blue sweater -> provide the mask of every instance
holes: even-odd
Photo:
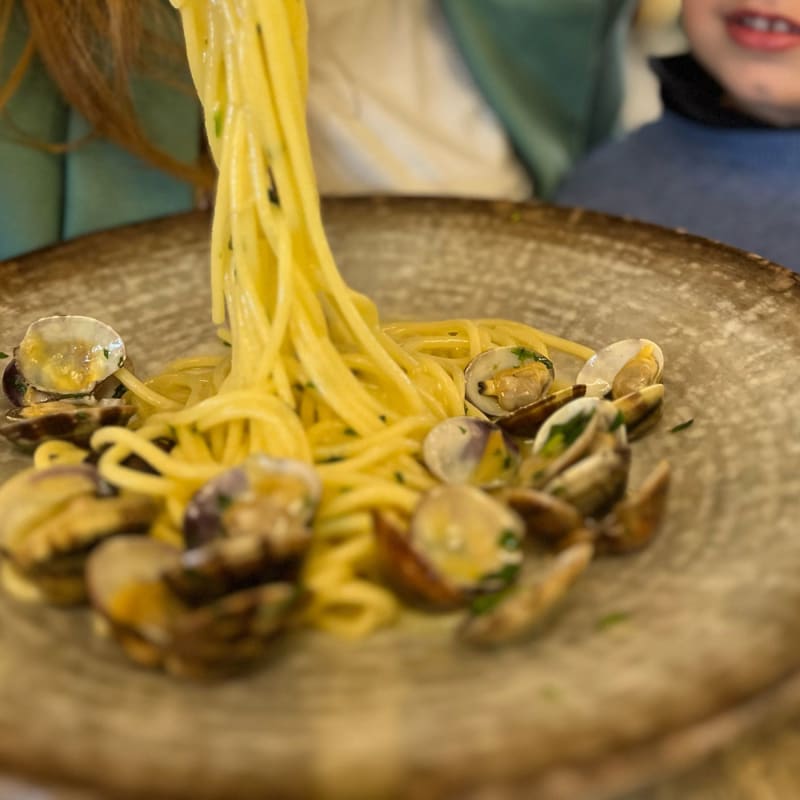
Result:
[[[659,120],[643,127],[617,141],[597,149],[575,169],[556,195],[556,202],[633,217],[670,227],[676,227],[753,252],[800,272],[800,129],[779,129],[766,126],[710,124],[667,109]]]

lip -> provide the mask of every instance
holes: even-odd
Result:
[[[800,22],[785,16],[762,12],[752,8],[742,8],[733,13],[726,16],[725,21],[728,35],[734,43],[746,49],[764,52],[775,52],[800,47]],[[773,24],[779,20],[791,26],[795,29],[784,32],[770,29],[760,30],[747,26],[744,21],[749,17],[766,20]]]

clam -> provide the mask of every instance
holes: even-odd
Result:
[[[26,383],[35,390],[60,397],[90,395],[98,385],[123,366],[126,358],[125,346],[119,334],[106,324],[90,317],[70,315],[44,317],[30,324],[15,353],[16,368]]]
[[[664,390],[663,384],[656,383],[627,394],[613,401],[614,406],[621,412],[629,438],[634,439],[638,438],[652,428],[658,420],[663,406]]]
[[[554,368],[550,359],[534,350],[522,346],[494,348],[479,354],[467,366],[465,372],[465,387],[466,399],[485,414],[492,417],[504,416],[543,397],[554,380]]]
[[[496,646],[519,640],[533,634],[550,619],[574,583],[586,569],[591,561],[594,551],[591,543],[587,541],[578,541],[570,547],[562,551],[550,561],[543,574],[534,568],[524,571],[517,583],[503,591],[476,598],[473,602],[470,614],[458,630],[458,637],[467,643],[482,647]]]
[[[590,454],[565,469],[545,484],[543,490],[576,508],[583,517],[595,517],[606,513],[616,501],[624,495],[626,489],[630,465],[630,450],[627,446],[620,448],[604,448]]]
[[[546,419],[562,407],[573,400],[585,395],[586,387],[582,385],[575,385],[549,394],[530,404],[520,407],[506,416],[498,418],[497,423],[503,430],[517,437],[528,438],[534,437]]]
[[[163,667],[175,674],[206,678],[242,669],[264,654],[275,636],[283,629],[301,597],[301,591],[294,584],[278,583],[262,585],[226,595],[200,607],[190,607],[163,581],[163,574],[178,563],[180,552],[169,545],[144,537],[119,537],[107,542],[93,553],[87,566],[87,580],[93,606],[109,624],[111,632],[132,659],[148,667]]]
[[[568,466],[583,457],[589,450],[598,432],[601,428],[600,421],[606,417],[597,413],[600,402],[599,398],[581,397],[568,403],[547,418],[538,431],[529,454],[524,458],[520,465],[518,482],[522,485],[538,488]]]
[[[187,506],[184,517],[183,528],[187,548],[197,547],[221,537],[256,536],[266,539],[276,558],[287,558],[302,552],[308,544],[310,533],[309,525],[314,514],[322,493],[321,481],[315,470],[306,463],[289,459],[272,458],[262,454],[256,454],[249,457],[237,467],[227,470],[207,483],[196,493]]]
[[[665,510],[670,480],[670,469],[667,461],[662,461],[654,469],[636,491],[616,504],[610,514],[598,526],[598,547],[604,552],[619,554],[638,550],[649,544],[658,529]]]
[[[646,339],[624,339],[607,346],[588,359],[577,375],[576,382],[587,385],[587,395],[592,396],[603,396],[610,393],[614,399],[621,397],[660,381],[664,365],[664,357],[661,348],[655,343]]]
[[[583,526],[583,517],[573,505],[551,494],[526,487],[510,487],[501,489],[494,493],[494,497],[517,512],[526,524],[526,540],[541,542],[548,545],[558,545],[574,532]]]
[[[126,425],[136,411],[136,407],[118,400],[102,400],[93,405],[79,404],[62,400],[54,400],[20,407],[7,413],[4,422],[0,422],[0,435],[6,438],[22,450],[31,451],[44,441],[57,439],[70,441],[80,446],[87,446],[93,433],[101,427],[109,425]]]
[[[104,496],[104,486],[93,466],[82,464],[69,466],[62,465],[43,469],[27,469],[8,481],[0,490],[0,551],[13,567],[17,576],[35,585],[44,599],[61,604],[80,602],[85,596],[84,567],[87,555],[100,541],[117,534],[144,530],[153,522],[158,510],[157,502],[147,497],[130,493]]]
[[[278,578],[292,577],[298,563],[311,541],[311,521],[321,496],[321,483],[315,470],[307,463],[286,459],[277,459],[258,454],[247,458],[242,464],[219,475],[200,489],[188,504],[184,517],[184,536],[187,549],[173,567],[165,572],[165,580],[178,595],[191,604],[203,603],[235,590]]]
[[[6,365],[3,371],[2,380],[2,385],[3,393],[11,404],[16,407],[26,405],[29,392],[35,391],[25,379],[19,369],[16,359],[12,359]],[[42,400],[49,399],[49,396],[39,392],[38,400]]]
[[[522,562],[521,546],[525,525],[515,512],[474,486],[438,486],[424,495],[419,502],[408,525],[396,515],[385,512],[376,512],[376,540],[379,562],[388,580],[412,602],[440,609],[454,608],[464,604],[474,594],[489,591],[495,591],[513,582]]]
[[[445,420],[430,430],[423,443],[423,459],[430,472],[444,482],[454,484],[469,484],[484,488],[499,486],[509,483],[516,471],[519,460],[519,451],[512,439],[504,433],[502,429],[493,423],[475,417],[453,417]]]

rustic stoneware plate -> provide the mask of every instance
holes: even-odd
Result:
[[[702,753],[704,731],[717,743],[754,724],[797,693],[785,689],[800,664],[800,368],[800,285],[796,276],[738,251],[653,227],[566,210],[463,202],[357,200],[328,204],[326,221],[338,261],[351,284],[375,297],[385,317],[508,316],[598,347],[620,337],[645,336],[661,343],[666,355],[667,408],[656,430],[634,447],[635,481],[658,459],[667,456],[675,470],[668,517],[659,538],[641,555],[596,561],[544,635],[519,647],[492,653],[471,653],[452,642],[452,620],[406,625],[355,644],[313,634],[295,635],[253,674],[216,685],[187,684],[128,664],[112,643],[93,636],[86,612],[31,607],[0,598],[0,766],[45,780],[72,782],[113,795],[180,798],[379,798],[598,797],[632,787]],[[152,372],[174,357],[211,346],[206,273],[208,219],[200,213],[93,236],[0,266],[0,349],[9,351],[32,318],[51,313],[83,313],[103,318],[125,335],[140,373]],[[1,447],[0,478],[11,474],[27,462]],[[691,418],[695,424],[676,434],[669,430]]]

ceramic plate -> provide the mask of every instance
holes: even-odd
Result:
[[[453,643],[451,619],[387,630],[356,644],[308,632],[291,637],[265,665],[246,676],[211,686],[186,683],[130,665],[112,643],[93,636],[87,613],[26,606],[0,598],[0,764],[22,773],[125,795],[178,798],[378,798],[597,797],[651,779],[677,763],[682,734],[767,697],[800,666],[800,369],[800,284],[797,276],[733,249],[658,228],[565,209],[436,200],[352,200],[327,204],[325,219],[339,264],[351,285],[375,297],[384,317],[507,316],[595,346],[634,335],[657,340],[666,352],[666,407],[659,426],[634,448],[634,483],[660,458],[667,457],[675,470],[667,519],[657,540],[641,554],[595,562],[540,638],[494,653],[469,652]],[[0,266],[0,350],[10,350],[30,320],[50,313],[83,313],[103,318],[124,334],[139,372],[153,372],[174,356],[201,351],[212,341],[206,275],[208,218],[199,213],[88,237]],[[0,476],[7,476],[27,462],[1,447]],[[690,419],[695,423],[677,434],[670,429]]]

